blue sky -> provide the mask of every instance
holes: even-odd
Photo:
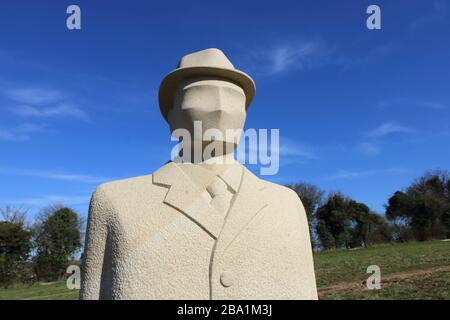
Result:
[[[85,216],[90,196],[96,185],[106,181],[151,173],[169,159],[172,146],[167,125],[160,115],[157,100],[158,84],[184,54],[210,47],[222,48],[237,68],[250,74],[256,82],[257,94],[247,116],[247,128],[279,128],[281,137],[281,167],[278,175],[266,178],[278,183],[304,181],[313,183],[328,191],[341,191],[381,213],[389,196],[429,169],[450,169],[450,2],[441,0],[431,1],[259,1],[178,1],[30,1],[19,0],[1,3],[0,11],[0,207],[8,204],[29,208],[31,216],[44,206],[54,203],[62,203],[73,207]],[[79,4],[82,14],[82,30],[70,31],[66,28],[66,7],[71,4]],[[381,7],[382,30],[366,29],[366,9],[372,3]]]

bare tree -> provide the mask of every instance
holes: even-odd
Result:
[[[24,224],[28,213],[28,209],[18,208],[8,205],[4,208],[0,209],[0,214],[3,218],[3,220],[11,223],[18,224]]]

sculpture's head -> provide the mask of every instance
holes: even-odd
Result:
[[[232,130],[236,131],[243,128],[246,116],[246,110],[250,104],[255,94],[255,86],[253,80],[246,74],[234,68],[223,52],[218,49],[207,49],[184,56],[176,69],[167,75],[161,84],[159,94],[159,101],[161,113],[169,124],[172,133],[178,129],[185,129],[190,132],[192,140],[206,143],[214,141],[226,144],[236,144],[236,137],[229,134]],[[201,134],[195,132],[201,125]]]

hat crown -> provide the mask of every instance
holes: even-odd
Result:
[[[169,73],[161,82],[159,92],[159,103],[161,112],[165,119],[168,120],[168,113],[173,106],[176,91],[181,81],[185,79],[199,77],[208,78],[221,78],[233,82],[242,88],[246,96],[245,108],[248,108],[255,94],[255,84],[251,77],[242,71],[236,69],[230,61],[220,49],[214,48],[211,48],[185,55],[179,62],[176,69]]]
[[[180,61],[177,68],[200,67],[210,67],[230,69],[234,69],[234,66],[221,50],[216,48],[211,48],[192,53],[184,56]]]

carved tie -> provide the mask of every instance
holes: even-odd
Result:
[[[217,178],[211,185],[207,187],[207,190],[210,195],[212,199],[210,203],[216,210],[224,216],[229,206],[232,197],[232,193],[228,190],[228,186],[224,181],[219,178]]]

